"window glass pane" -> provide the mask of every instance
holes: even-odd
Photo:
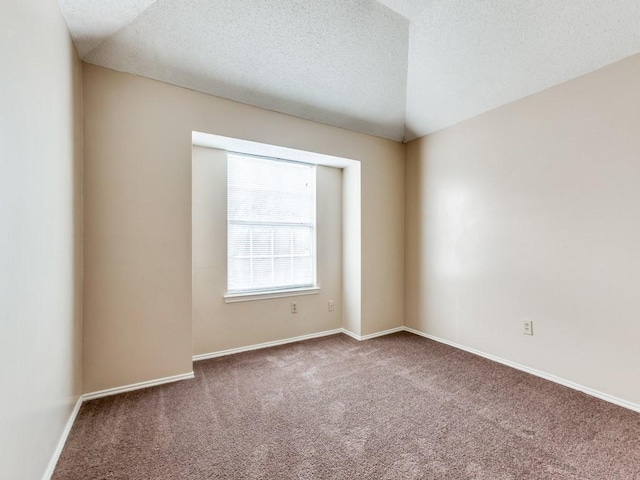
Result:
[[[272,273],[272,262],[270,258],[265,259],[263,258],[257,258],[253,260],[253,286],[258,288],[265,287],[269,286],[273,284]]]
[[[250,265],[251,261],[249,258],[241,259],[230,257],[228,263],[228,289],[231,290],[242,289],[244,285],[251,285],[251,272]]]
[[[291,254],[292,238],[291,227],[279,227],[275,229],[274,253],[276,256],[287,255],[287,256]]]
[[[241,256],[248,257],[250,254],[250,227],[234,225],[229,225],[228,230],[228,253],[230,257],[236,257]]]
[[[314,218],[315,194],[315,169],[311,166],[286,162],[280,162],[248,157],[229,155],[228,182],[228,195],[235,200],[229,207],[228,216],[230,220],[282,222],[291,223],[312,223]]]
[[[255,257],[271,257],[272,253],[272,228],[252,228],[252,255]]]
[[[244,291],[278,289],[296,286],[312,286],[315,282],[315,166],[228,154],[228,291]]]
[[[312,229],[304,227],[299,227],[292,230],[292,246],[294,254],[301,254],[310,255],[312,247]]]
[[[275,272],[275,285],[284,285],[291,284],[292,274],[292,260],[291,256],[286,258],[274,258]]]
[[[312,257],[293,257],[293,265],[294,277],[297,282],[301,284],[308,283],[312,278],[313,273],[312,264]]]

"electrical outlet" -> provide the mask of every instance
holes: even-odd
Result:
[[[529,320],[525,320],[523,323],[523,334],[528,335],[533,335],[533,321]]]
[[[334,311],[335,307],[333,299],[328,302],[328,309],[330,312]]]
[[[291,302],[290,306],[291,308],[291,313],[293,314],[297,313],[297,303],[295,302]]]

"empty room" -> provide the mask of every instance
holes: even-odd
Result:
[[[158,479],[225,479],[640,480],[640,1],[620,0],[0,0],[0,480]]]

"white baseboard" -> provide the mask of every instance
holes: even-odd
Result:
[[[193,361],[199,361],[260,349],[297,342],[305,340],[343,333],[359,341],[366,340],[398,332],[403,331],[405,327],[397,327],[388,330],[377,332],[363,336],[358,335],[344,328],[340,328],[316,333],[257,344],[203,354],[193,355]]]
[[[253,345],[193,356],[193,361],[197,361],[280,345],[342,333],[360,341],[404,331],[448,345],[488,359],[584,393],[608,402],[640,413],[640,405],[616,397],[524,365],[508,360],[441,338],[404,326],[361,336],[342,328]],[[82,403],[86,401],[136,390],[178,381],[194,378],[194,372],[189,373],[103,390],[82,395],[78,400],[72,412],[42,480],[49,480],[53,473],[58,460]]]
[[[404,327],[405,331],[445,344],[491,360],[524,372],[531,374],[589,395],[614,404],[640,413],[640,404],[636,404],[582,385],[542,371],[490,354],[444,339],[419,331],[409,327]]]
[[[344,328],[341,328],[340,331],[350,337],[354,339],[359,341],[363,338],[359,335]]]
[[[140,389],[193,378],[195,373],[191,372],[190,373],[177,375],[138,383],[84,394],[79,397],[73,410],[67,422],[51,459],[43,476],[43,480],[49,480],[53,474],[57,463],[79,411],[83,402],[95,399]]]
[[[391,329],[385,330],[362,336],[354,333],[344,328],[341,329],[343,333],[359,341],[369,340],[370,339],[395,333],[400,332],[405,330],[405,327],[396,327]]]
[[[55,450],[44,474],[43,480],[50,480],[68,437],[79,411],[83,401],[83,397],[81,395],[77,401],[65,425],[65,427],[57,444]]]
[[[224,350],[203,354],[193,355],[193,361],[198,361],[230,355],[260,349],[291,343],[342,333],[343,329],[339,328],[336,329],[310,334],[273,341],[241,347]]]
[[[141,389],[160,385],[194,378],[194,374],[193,371],[188,373],[137,383],[103,390],[84,394],[82,397],[82,401],[86,401],[104,397]]]

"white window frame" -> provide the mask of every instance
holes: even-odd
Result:
[[[229,216],[227,211],[227,250],[226,265],[227,291],[224,297],[226,303],[230,303],[259,300],[285,297],[318,294],[321,289],[318,284],[317,275],[317,164],[286,159],[252,154],[241,152],[227,151],[227,155],[234,155],[248,157],[277,162],[300,164],[314,168],[314,176],[313,195],[314,205],[312,211],[312,224],[294,224],[283,222],[266,222],[236,221],[232,222],[239,225],[274,226],[285,226],[290,225],[311,227],[312,231],[311,239],[312,245],[312,275],[313,283],[309,285],[288,285],[281,288],[261,288],[241,290],[228,290],[228,284],[229,237],[228,228],[230,223]]]

